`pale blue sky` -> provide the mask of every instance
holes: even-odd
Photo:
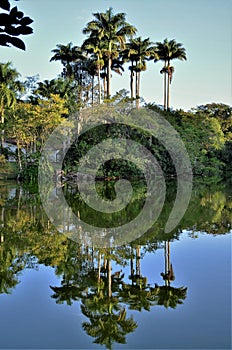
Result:
[[[115,12],[125,12],[127,21],[138,28],[137,36],[149,37],[151,41],[162,41],[166,37],[181,42],[186,49],[187,62],[173,61],[175,72],[171,89],[171,105],[175,108],[189,109],[198,105],[213,102],[232,104],[232,77],[231,68],[232,56],[231,43],[231,32],[232,0],[121,0],[22,0],[18,2],[9,0],[27,15],[34,19],[34,34],[24,37],[27,48],[25,53],[15,48],[0,48],[0,62],[11,61],[21,74],[23,78],[39,73],[41,80],[55,78],[62,70],[61,64],[57,62],[49,62],[52,55],[51,50],[55,48],[57,43],[66,44],[71,41],[76,45],[80,45],[84,37],[82,30],[87,22],[91,20],[93,12],[101,12],[112,6]],[[147,102],[155,102],[162,105],[163,95],[162,76],[159,72],[162,67],[162,63],[149,62],[147,71],[141,74],[141,94]],[[112,89],[116,91],[122,88],[129,89],[129,77],[128,70],[125,66],[125,72],[122,78],[114,74],[112,82]]]

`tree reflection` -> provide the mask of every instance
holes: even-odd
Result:
[[[97,289],[94,288],[88,292],[84,298],[82,298],[82,303],[81,308],[82,312],[89,320],[89,322],[84,322],[82,326],[86,333],[94,338],[94,343],[105,345],[107,349],[112,349],[113,342],[125,344],[126,342],[126,335],[136,329],[137,325],[132,316],[128,318],[126,313],[126,309],[120,304],[118,296],[118,291],[123,283],[122,279],[120,276],[121,270],[113,274],[111,272],[111,256],[110,251],[106,252],[107,257],[106,261],[107,273],[105,278],[105,271],[97,283]]]
[[[152,295],[151,299],[155,301],[157,305],[162,305],[166,308],[170,307],[175,309],[178,304],[183,304],[183,300],[185,300],[187,295],[187,287],[183,287],[183,286],[178,288],[170,286],[171,282],[175,280],[174,272],[170,258],[170,240],[164,241],[164,245],[165,267],[165,273],[162,272],[161,275],[163,278],[165,285],[161,286],[155,283],[155,288],[151,288]]]
[[[182,287],[176,288],[169,286],[159,286],[157,285],[154,289],[152,295],[152,299],[154,299],[155,300],[157,305],[162,305],[166,308],[170,307],[175,309],[176,308],[178,304],[183,304],[183,300],[185,300],[187,295],[187,287]]]
[[[66,304],[73,307],[80,307],[82,313],[86,318],[82,325],[85,332],[92,337],[95,343],[104,345],[110,350],[114,343],[126,344],[126,335],[136,330],[137,324],[132,316],[128,316],[131,311],[150,311],[153,307],[161,306],[174,309],[179,305],[183,303],[187,296],[187,286],[175,287],[175,267],[171,260],[171,242],[178,238],[184,228],[195,231],[200,229],[206,233],[220,234],[228,232],[231,224],[231,196],[229,191],[209,190],[194,192],[189,211],[176,231],[169,233],[168,240],[164,241],[164,235],[162,229],[170,211],[169,202],[164,209],[164,216],[144,235],[136,241],[126,245],[112,249],[98,249],[94,247],[76,243],[59,234],[51,224],[41,207],[40,200],[36,191],[13,185],[0,187],[0,293],[10,293],[20,281],[20,272],[25,268],[36,268],[38,264],[53,267],[56,275],[61,279],[60,285],[51,285],[51,296],[57,304]],[[164,269],[161,273],[163,280],[163,285],[154,284],[158,276],[152,276],[153,280],[148,283],[148,277],[144,274],[142,262],[147,253],[154,253],[160,248],[164,248]],[[74,198],[76,207],[80,209],[79,216],[88,217],[88,208],[84,207],[85,213],[81,212],[83,204],[78,207],[78,199]],[[98,214],[91,213],[91,217]]]
[[[161,276],[162,276],[166,286],[170,286],[170,282],[175,280],[175,277],[172,264],[170,261],[170,241],[166,241],[164,242],[164,246],[165,264],[165,273],[161,272]]]
[[[83,322],[82,326],[88,335],[94,338],[94,342],[100,344],[105,345],[108,349],[112,348],[114,342],[126,344],[126,334],[133,332],[137,325],[132,316],[127,318],[126,309],[119,301],[118,293],[123,283],[121,271],[112,273],[111,262],[111,258],[115,256],[108,250],[95,251],[92,247],[92,255],[95,257],[96,269],[94,264],[86,267],[86,260],[89,249],[79,248],[77,261],[74,259],[69,260],[62,266],[63,272],[63,276],[60,287],[50,286],[54,293],[52,296],[58,304],[66,302],[68,305],[72,305],[76,300],[81,300],[81,311],[88,319],[88,321]],[[104,254],[104,264],[101,270],[101,258]],[[69,246],[73,249],[73,243]],[[73,256],[72,251],[69,256]],[[61,266],[58,271],[61,272]]]

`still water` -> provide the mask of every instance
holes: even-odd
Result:
[[[175,230],[168,235],[163,233],[163,228],[174,199],[175,192],[172,185],[167,193],[167,199],[160,218],[148,232],[135,241],[116,249],[107,250],[77,244],[58,232],[51,224],[41,206],[39,196],[35,188],[21,187],[15,183],[5,182],[0,185],[0,348],[43,349],[49,348],[62,349],[199,349],[231,349],[231,254],[232,198],[231,186],[224,184],[215,186],[195,183],[190,204],[185,216]],[[88,211],[81,201],[75,189],[65,188],[64,192],[69,203],[84,220],[93,220],[94,212]],[[124,218],[137,215],[139,209],[143,202],[143,193],[142,184],[135,187],[136,195]],[[100,190],[104,193],[107,189],[103,183]],[[111,190],[107,184],[108,198]],[[108,218],[102,218],[106,225]]]

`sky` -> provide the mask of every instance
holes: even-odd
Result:
[[[170,104],[175,110],[180,108],[187,110],[203,104],[214,102],[232,105],[232,20],[232,0],[112,0],[21,0],[17,2],[10,0],[12,6],[16,6],[35,21],[32,25],[35,32],[31,35],[22,37],[26,45],[26,52],[22,51],[16,48],[10,48],[0,47],[0,62],[12,61],[13,66],[21,73],[23,81],[27,76],[39,75],[41,81],[55,78],[62,72],[62,65],[58,62],[49,62],[52,55],[51,50],[55,48],[57,44],[66,44],[71,42],[75,45],[81,45],[85,37],[81,31],[89,21],[93,19],[93,12],[105,12],[109,7],[113,7],[114,13],[122,12],[126,13],[126,20],[137,28],[136,36],[140,36],[144,39],[149,37],[152,42],[162,41],[166,38],[173,39],[182,44],[186,51],[187,61],[173,61],[172,65],[176,68],[171,86],[171,95]],[[162,62],[155,63],[152,61],[147,64],[147,70],[141,73],[141,95],[146,102],[153,102],[157,104],[163,104],[163,78],[160,73]],[[129,90],[129,72],[127,66],[122,77],[113,72],[112,85],[113,93],[123,88]]]

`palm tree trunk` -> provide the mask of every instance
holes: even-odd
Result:
[[[110,97],[111,89],[110,82],[111,84],[111,58],[109,58],[107,64],[107,99],[111,98]]]
[[[170,106],[170,84],[171,76],[169,71],[169,69],[167,75],[168,73],[167,91],[167,110],[169,110]],[[169,68],[169,65],[168,66]]]
[[[166,110],[167,106],[167,83],[166,72],[164,72],[164,110]]]
[[[138,72],[138,99],[137,108],[141,107],[140,106],[140,84],[141,72]]]
[[[92,100],[91,103],[93,108],[94,100],[94,76],[92,76],[92,84],[91,93],[92,97],[91,95]]]
[[[101,104],[101,82],[100,71],[100,67],[98,67],[98,84],[99,98],[99,104]]]
[[[165,275],[169,274],[168,273],[168,244],[166,240],[165,242],[164,252],[165,258]],[[167,279],[165,279],[165,280],[165,284],[167,287],[168,283]]]
[[[4,228],[5,224],[5,214],[4,216],[5,212],[5,207],[2,207],[1,212],[1,227]],[[3,243],[4,241],[4,234],[3,232],[5,231],[1,231],[0,239],[0,243]]]
[[[136,275],[142,276],[141,275],[140,262],[141,258],[140,249],[140,245],[139,245],[137,246],[136,247]]]
[[[112,295],[112,287],[111,272],[111,261],[108,257],[107,262],[107,271],[108,287],[108,297],[111,297]]]
[[[134,97],[134,85],[133,87],[134,81],[134,77],[133,64],[131,67],[130,82],[131,97],[132,100]]]
[[[4,123],[4,112],[2,109],[1,114],[1,122],[2,126],[1,139],[1,147],[3,151],[4,148],[4,131],[3,127]]]
[[[103,81],[104,96],[104,99],[106,99],[107,95],[107,80],[106,76],[104,76]]]
[[[136,72],[136,108],[139,109],[139,90],[140,76],[140,72]]]
[[[164,74],[164,110],[168,109],[167,108],[167,80],[166,65],[167,63],[165,59],[164,64],[164,69],[165,67]]]
[[[102,253],[98,252],[98,284],[100,282],[100,278],[101,266],[101,254]]]

